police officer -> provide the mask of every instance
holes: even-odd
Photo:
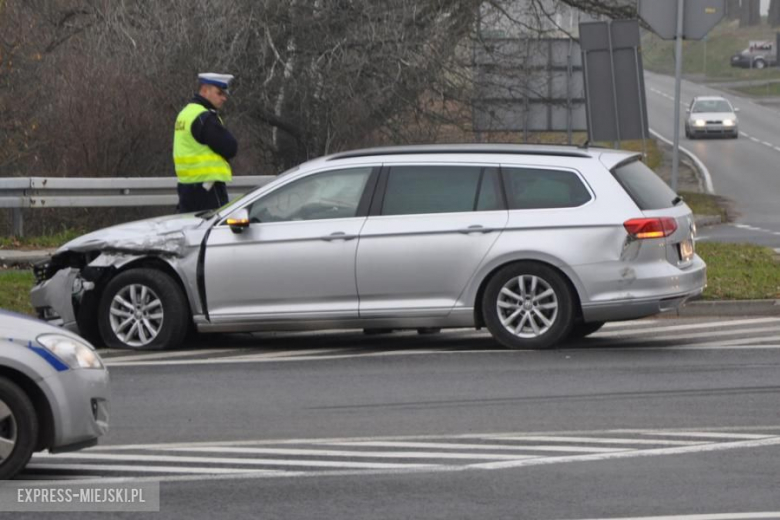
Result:
[[[199,87],[198,92],[179,114],[175,124],[173,155],[175,169],[178,180],[177,190],[179,196],[178,213],[185,213],[219,208],[228,202],[226,183],[232,180],[232,172],[229,162],[237,153],[237,143],[234,137],[225,127],[217,112],[227,100],[229,85],[234,76],[226,74],[202,73],[198,75]]]

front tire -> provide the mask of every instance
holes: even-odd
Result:
[[[0,480],[6,480],[12,478],[23,469],[30,459],[38,440],[39,426],[35,410],[29,398],[24,391],[11,381],[5,378],[0,378]]]
[[[574,296],[569,284],[564,277],[551,267],[533,262],[520,262],[506,266],[499,270],[488,283],[481,304],[485,324],[495,339],[509,349],[550,349],[568,336],[572,326],[574,302]]]
[[[98,319],[101,338],[107,347],[128,349],[147,350],[175,349],[180,345],[186,336],[190,326],[189,305],[179,285],[165,273],[154,269],[144,268],[137,268],[120,273],[108,283],[101,297],[98,312]]]

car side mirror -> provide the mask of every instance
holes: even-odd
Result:
[[[236,211],[227,218],[226,223],[230,228],[233,233],[238,234],[242,233],[245,229],[249,227],[250,223],[249,215],[247,210],[242,208],[242,209]]]

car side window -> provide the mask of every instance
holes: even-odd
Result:
[[[495,167],[492,174],[487,174],[492,169],[476,166],[420,166],[394,166],[389,169],[381,215],[401,215],[483,211],[500,209],[501,205],[496,187],[498,181]]]
[[[575,173],[567,171],[526,168],[503,168],[509,207],[511,209],[538,209],[575,207],[583,205],[592,198],[584,184]]]
[[[251,222],[276,222],[333,219],[355,217],[364,189],[372,171],[372,167],[363,167],[317,173],[286,185],[270,193],[253,203],[247,208]]]

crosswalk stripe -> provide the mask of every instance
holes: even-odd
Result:
[[[711,331],[687,334],[682,334],[652,335],[652,337],[642,339],[641,341],[656,341],[679,340],[687,340],[705,338],[711,338],[715,333],[719,337],[739,335],[743,335],[747,332],[753,333],[780,332],[780,324],[775,326],[767,327],[752,328],[748,330],[742,329],[733,329],[719,330],[716,332]],[[723,345],[724,341],[718,341],[717,344]],[[629,332],[625,336],[632,336],[633,334]]]
[[[170,462],[204,464],[272,465],[277,466],[322,467],[378,469],[421,468],[435,467],[435,464],[380,463],[327,461],[313,460],[256,459],[178,456],[129,454],[91,453],[66,453],[53,455],[43,454],[42,461],[48,458],[89,460],[98,461],[131,461]]]
[[[337,352],[343,352],[349,349],[339,348],[334,349],[319,349],[297,350],[278,351],[262,352],[254,354],[249,354],[242,356],[233,357],[232,359],[251,360],[261,358],[269,359],[285,357],[289,357],[308,356],[314,354],[327,354]]]
[[[762,439],[776,437],[776,435],[758,434],[736,433],[708,432],[671,431],[654,431],[652,432],[641,432],[642,435],[665,436],[671,436],[718,439]]]
[[[636,439],[614,438],[569,437],[551,436],[519,436],[511,435],[509,436],[496,437],[497,439],[519,441],[528,441],[559,442],[563,443],[570,442],[574,443],[597,444],[618,444],[641,445],[680,445],[678,446],[688,445],[701,444],[701,441],[687,441]]]
[[[514,455],[483,453],[457,453],[435,452],[403,452],[381,451],[356,451],[309,449],[263,448],[247,448],[225,447],[210,448],[204,447],[194,447],[192,448],[175,448],[169,451],[209,453],[226,453],[288,455],[309,455],[327,457],[385,458],[398,459],[406,458],[425,459],[478,459],[513,460],[527,458],[534,458],[537,456],[525,455]]]
[[[190,356],[199,356],[215,354],[227,354],[245,351],[247,349],[243,348],[241,349],[220,349],[198,350],[192,350],[169,352],[163,352],[151,354],[142,354],[111,357],[107,357],[103,358],[104,363],[108,365],[128,361],[164,360]]]
[[[598,338],[624,336],[628,335],[651,334],[655,335],[665,332],[684,331],[698,329],[719,329],[745,325],[755,325],[765,323],[780,323],[780,318],[769,317],[765,318],[759,318],[718,322],[711,322],[690,324],[676,325],[664,327],[656,327],[635,329],[624,331],[618,331],[596,332],[589,337]]]
[[[606,448],[588,447],[535,445],[535,446],[471,444],[441,443],[413,442],[360,441],[358,442],[346,442],[322,443],[326,445],[351,446],[382,447],[411,448],[454,449],[481,450],[511,450],[534,451],[567,452],[600,453],[606,453],[626,451],[626,448]]]
[[[282,474],[287,472],[276,470],[264,470],[248,468],[189,467],[173,466],[124,465],[98,464],[45,464],[33,462],[26,465],[26,469],[47,471],[58,470],[83,471],[105,471],[154,473],[199,474],[260,473],[274,475]]]

